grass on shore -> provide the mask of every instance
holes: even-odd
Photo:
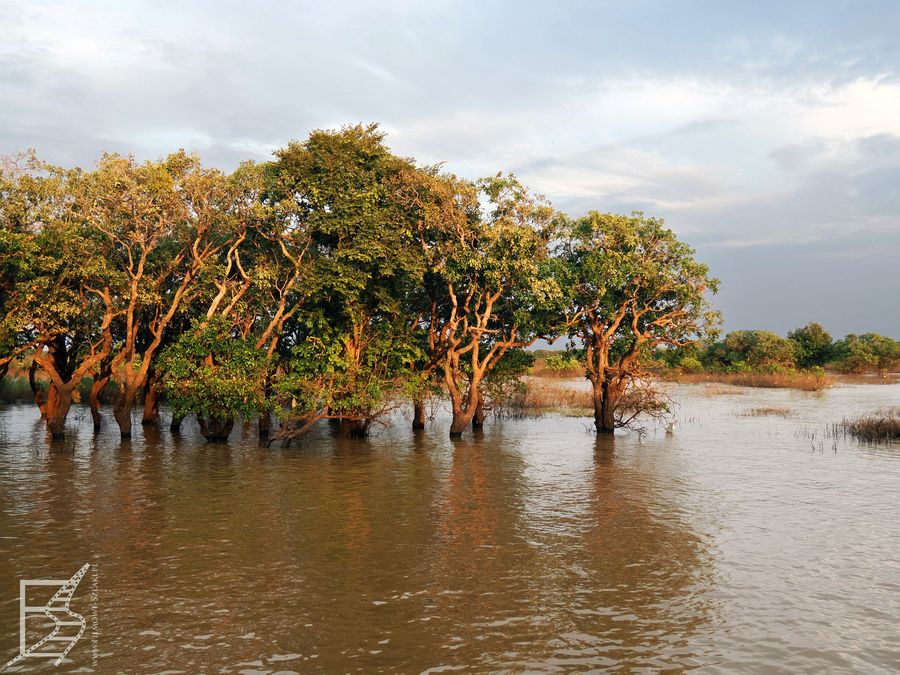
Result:
[[[818,391],[831,386],[835,380],[832,375],[812,372],[796,371],[781,373],[715,373],[711,372],[699,373],[684,373],[665,377],[672,381],[680,383],[701,383],[712,382],[747,387],[770,388],[788,388],[809,391]]]
[[[585,375],[585,367],[581,365],[562,368],[551,368],[547,366],[545,359],[538,359],[532,367],[529,374],[533,377],[551,379],[566,379],[583,378]]]

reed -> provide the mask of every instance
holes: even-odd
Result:
[[[851,420],[845,419],[838,426],[858,440],[867,443],[887,443],[900,440],[900,409],[880,411],[873,414],[862,416]]]
[[[0,401],[7,403],[11,403],[33,401],[34,397],[29,384],[27,377],[12,376],[8,376],[0,380]]]
[[[761,407],[753,408],[738,414],[741,417],[762,417],[766,416],[785,417],[791,417],[794,413],[788,408],[773,406],[769,406],[767,407]]]

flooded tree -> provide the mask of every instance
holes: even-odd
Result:
[[[281,406],[294,427],[302,429],[313,417],[337,418],[339,433],[352,436],[365,436],[372,421],[383,415],[385,402],[404,388],[409,378],[408,364],[415,349],[405,300],[421,282],[425,266],[413,236],[413,224],[403,203],[396,198],[398,181],[413,168],[411,161],[390,154],[376,125],[357,126],[334,132],[316,131],[303,143],[293,143],[276,153],[278,159],[273,167],[274,185],[282,200],[291,200],[309,232],[314,258],[308,302],[294,323],[293,354],[284,364],[285,375],[278,389],[282,397],[289,397],[290,407]],[[318,390],[311,396],[310,383]]]
[[[46,417],[49,430],[54,438],[62,438],[66,418],[76,395],[78,385],[108,357],[113,345],[113,321],[116,316],[116,279],[105,258],[96,255],[96,239],[89,214],[79,208],[79,198],[86,191],[87,182],[81,170],[64,170],[29,157],[24,164],[4,172],[2,246],[19,258],[15,262],[4,255],[3,315],[0,336],[4,349],[2,367],[8,366],[9,359],[31,349],[33,362],[49,381],[46,396],[36,395],[36,401]],[[35,374],[31,373],[30,382],[37,388]]]
[[[256,348],[252,342],[234,334],[230,322],[223,316],[199,320],[166,349],[161,358],[162,386],[167,394],[175,415],[196,414],[203,436],[211,442],[225,442],[233,427],[237,415],[252,415],[264,405],[265,354]]]
[[[645,380],[642,358],[648,350],[661,345],[683,346],[704,338],[718,323],[718,314],[710,309],[707,294],[717,291],[718,281],[710,277],[706,266],[695,261],[693,249],[678,240],[672,231],[665,228],[662,220],[636,213],[630,216],[592,212],[565,224],[557,253],[564,265],[560,268],[560,282],[568,294],[567,323],[570,338],[582,342],[585,349],[585,368],[592,387],[596,432],[611,433],[624,419],[616,413],[628,399],[626,393],[630,387]],[[640,402],[643,397],[629,397]]]
[[[169,326],[176,319],[199,271],[214,252],[224,244],[216,230],[217,223],[208,206],[216,194],[217,172],[202,171],[196,158],[177,153],[162,161],[139,164],[132,159],[111,155],[102,158],[96,170],[85,177],[86,189],[79,195],[78,206],[89,218],[97,247],[95,255],[107,261],[116,284],[116,338],[114,351],[95,379],[98,388],[92,388],[92,409],[104,382],[114,381],[119,392],[113,406],[113,413],[123,438],[131,436],[132,411],[139,394],[143,391],[152,411],[157,394],[154,368],[156,357],[166,338]]]
[[[151,163],[107,154],[92,171],[52,167],[27,156],[0,166],[0,377],[16,359],[33,358],[28,380],[55,436],[60,434],[80,381],[92,376],[88,399],[95,430],[101,426],[100,402],[107,384],[114,389],[113,412],[123,438],[130,436],[133,410],[143,397],[142,424],[155,425],[164,396],[172,409],[174,427],[189,413],[196,413],[206,436],[220,441],[237,415],[257,417],[260,437],[269,437],[272,411],[285,422],[280,438],[298,438],[320,419],[333,419],[340,434],[362,436],[399,403],[413,402],[413,429],[424,428],[426,398],[445,394],[452,412],[451,437],[481,426],[489,409],[514,395],[523,347],[564,334],[584,344],[586,369],[593,386],[597,430],[608,431],[651,409],[652,389],[645,386],[645,353],[657,346],[684,346],[706,335],[716,320],[704,297],[717,286],[690,250],[656,219],[595,213],[571,222],[508,174],[471,182],[391,154],[377,125],[319,131],[282,149],[269,164],[244,163],[230,175],[201,167],[198,158],[179,152]],[[246,382],[236,382],[239,369],[247,369]]]
[[[553,335],[554,308],[561,296],[547,251],[548,240],[551,235],[554,212],[540,197],[534,197],[512,176],[499,175],[479,182],[474,193],[475,202],[484,201],[482,208],[469,207],[456,217],[436,220],[430,233],[429,268],[434,277],[434,312],[429,323],[429,345],[442,356],[440,365],[452,412],[450,436],[457,437],[476,420],[483,422],[485,380],[509,351],[531,345],[542,336]],[[459,204],[472,204],[471,189],[462,184]]]
[[[275,357],[285,324],[304,306],[309,241],[305,228],[292,209],[285,210],[265,196],[267,166],[246,162],[229,176],[217,174],[208,177],[214,185],[199,186],[198,197],[214,197],[202,211],[193,205],[191,211],[211,214],[217,245],[211,246],[193,278],[187,309],[194,323],[167,348],[160,369],[164,388],[173,405],[174,420],[194,412],[205,437],[216,442],[227,437],[236,416],[258,414],[260,435],[268,435],[270,379],[277,364]],[[233,368],[247,368],[246,383],[232,382]],[[226,342],[219,346],[213,338]]]

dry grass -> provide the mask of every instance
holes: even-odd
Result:
[[[571,388],[530,378],[525,383],[524,395],[516,403],[516,407],[524,414],[529,414],[552,411],[578,411],[593,410],[593,403],[590,391]]]
[[[686,373],[674,376],[674,381],[681,383],[697,383],[712,382],[747,387],[772,388],[787,388],[808,391],[817,391],[831,386],[835,380],[832,376],[806,372],[793,372],[789,373]]]
[[[794,413],[789,408],[773,406],[767,407],[759,407],[750,409],[739,414],[740,417],[762,417],[766,416],[785,417],[791,417]]]
[[[884,375],[873,374],[834,374],[833,377],[836,382],[843,384],[896,384],[900,383],[900,374],[896,373],[892,373]]]

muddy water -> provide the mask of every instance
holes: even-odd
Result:
[[[818,394],[694,385],[674,387],[680,422],[669,436],[664,431],[597,439],[588,430],[588,420],[557,416],[489,423],[482,435],[453,443],[445,437],[448,421],[440,414],[424,435],[414,436],[403,421],[363,442],[336,441],[325,427],[299,449],[258,449],[251,432],[236,429],[228,446],[207,446],[190,428],[179,438],[151,431],[122,446],[112,430],[94,438],[86,410],[76,410],[67,443],[52,450],[32,407],[5,407],[0,417],[0,662],[13,657],[18,649],[19,579],[67,578],[87,562],[95,564],[71,602],[89,625],[64,666],[102,672],[517,671],[579,671],[620,667],[626,670],[702,667],[705,671],[887,672],[900,668],[900,447],[868,447],[822,435],[826,425],[844,416],[900,403],[900,386],[846,386]],[[789,416],[743,416],[758,407],[786,407]],[[29,658],[24,669],[51,672],[51,664]]]

